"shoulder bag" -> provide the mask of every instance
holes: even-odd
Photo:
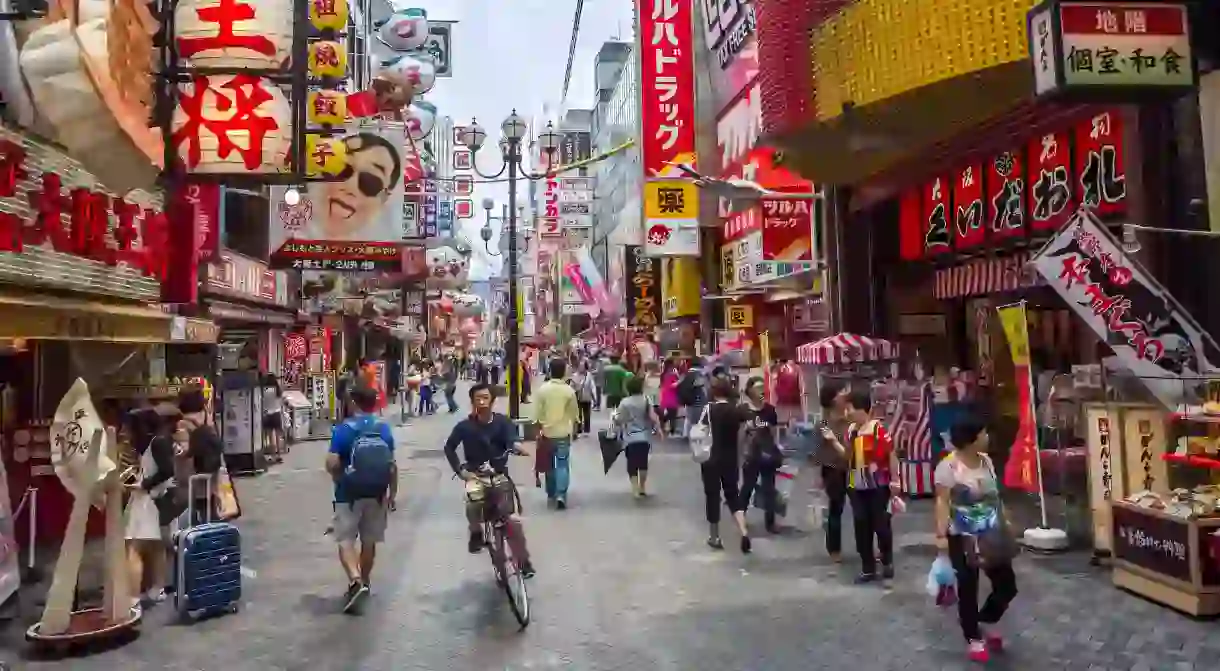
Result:
[[[712,439],[709,414],[710,404],[703,406],[698,420],[691,428],[689,434],[689,446],[693,460],[697,463],[703,464],[710,460],[712,447]]]

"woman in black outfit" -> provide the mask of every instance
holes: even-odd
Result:
[[[706,515],[709,526],[708,545],[716,550],[724,548],[719,532],[721,493],[725,504],[733,515],[741,536],[741,548],[744,553],[750,553],[751,545],[739,491],[739,481],[740,477],[738,451],[740,431],[744,417],[737,404],[729,401],[732,384],[728,378],[718,377],[712,379],[711,388],[712,401],[708,407],[708,420],[712,444],[710,458],[700,466],[705,495]]]
[[[783,461],[778,439],[779,422],[776,408],[765,400],[765,384],[763,378],[754,376],[747,381],[744,392],[746,404],[741,406],[745,430],[746,450],[743,466],[743,479],[740,497],[743,511],[749,508],[755,488],[760,486],[764,504],[765,525],[768,532],[777,534],[776,520],[778,504],[776,485],[776,474]]]

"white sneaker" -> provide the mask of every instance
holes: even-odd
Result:
[[[149,589],[144,595],[144,599],[151,603],[160,603],[165,601],[166,595],[163,589]]]

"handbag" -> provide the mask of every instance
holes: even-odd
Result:
[[[997,496],[996,525],[980,533],[972,536],[973,543],[967,542],[965,548],[967,562],[972,566],[978,567],[993,566],[1002,566],[1010,563],[1020,554],[1020,548],[1006,518],[1003,502]],[[984,456],[985,463],[993,480],[998,481],[994,466],[989,457]]]
[[[709,405],[704,405],[698,420],[691,428],[689,434],[689,447],[693,460],[697,463],[703,464],[711,459],[712,440],[709,417]]]

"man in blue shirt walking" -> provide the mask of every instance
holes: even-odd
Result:
[[[389,511],[394,510],[397,491],[398,471],[394,458],[394,440],[391,427],[375,415],[378,398],[377,392],[365,385],[360,385],[351,390],[350,397],[357,414],[334,427],[325,467],[335,480],[333,533],[338,544],[340,561],[349,581],[344,603],[344,612],[351,612],[369,593],[369,583],[375,560],[377,544],[384,540]]]

